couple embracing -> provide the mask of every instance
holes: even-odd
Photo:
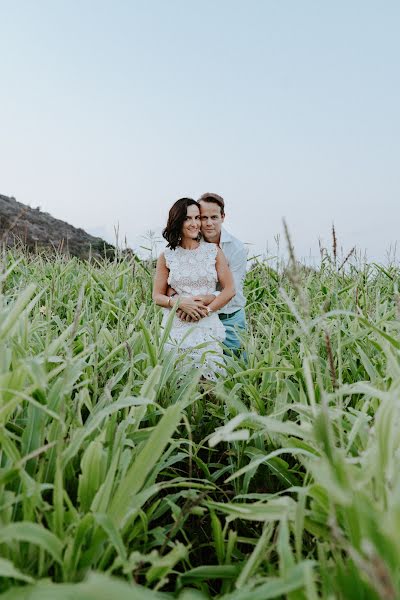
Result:
[[[185,355],[182,365],[199,369],[203,377],[214,382],[218,373],[225,373],[223,353],[240,352],[241,342],[237,332],[246,328],[244,307],[245,301],[243,286],[246,271],[247,253],[243,243],[230,234],[222,227],[225,216],[225,205],[222,197],[213,193],[205,193],[198,201],[188,198],[182,198],[176,201],[169,211],[168,221],[162,235],[168,242],[167,247],[158,259],[154,281],[153,296],[155,303],[164,308],[163,323],[164,328],[171,310],[177,305],[166,348]]]

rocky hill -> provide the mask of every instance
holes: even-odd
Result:
[[[43,212],[38,208],[32,208],[19,202],[14,198],[5,196],[0,194],[0,245],[5,244],[9,246],[21,245],[32,251],[46,249],[53,252],[64,253],[84,259],[88,258],[90,254],[97,257],[114,256],[114,247],[98,237],[92,236],[80,228],[76,228],[69,224],[53,217],[49,213]]]

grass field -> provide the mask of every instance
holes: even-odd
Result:
[[[151,302],[152,264],[128,258],[102,263],[3,252],[1,260],[0,327],[0,590],[4,599],[77,600],[134,600],[223,598],[227,600],[308,599],[395,599],[400,597],[400,302],[398,291],[399,269],[372,264],[340,263],[326,253],[319,269],[294,268],[273,270],[265,263],[254,264],[247,277],[249,332],[244,342],[249,360],[228,359],[228,375],[215,386],[198,384],[196,371],[181,381],[179,365],[163,353],[159,310]]]

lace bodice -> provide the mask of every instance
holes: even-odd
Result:
[[[165,348],[181,355],[179,368],[182,372],[186,369],[196,368],[201,370],[202,375],[207,379],[215,381],[217,373],[225,374],[223,354],[221,343],[225,337],[225,330],[216,312],[214,312],[198,321],[190,322],[180,320],[175,313],[168,338],[165,343]],[[216,258],[218,249],[217,245],[201,241],[197,249],[187,250],[178,246],[175,250],[166,248],[164,254],[169,271],[168,284],[181,296],[209,295],[215,292],[217,283]],[[164,314],[162,325],[162,331],[166,327],[171,309],[163,308]]]
[[[164,253],[166,264],[169,270],[168,284],[179,294],[184,296],[212,294],[216,289],[217,278],[216,265],[217,245],[201,241],[199,247],[190,251],[179,246],[173,250],[167,248]]]

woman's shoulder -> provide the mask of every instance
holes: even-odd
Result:
[[[216,254],[218,250],[218,245],[214,243],[206,242],[206,241],[202,239],[200,243],[200,244],[203,248],[205,252],[213,253]]]
[[[204,254],[209,257],[215,259],[217,255],[219,249],[217,244],[207,242],[204,240],[201,241],[201,246]]]
[[[163,253],[167,266],[174,261],[177,257],[178,253],[177,251],[178,247],[173,249],[169,247],[165,247],[167,248],[164,248]]]

